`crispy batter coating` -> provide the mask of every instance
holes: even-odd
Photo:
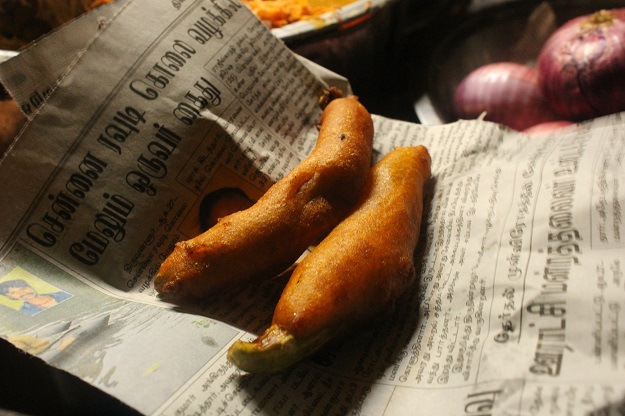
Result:
[[[352,328],[365,324],[391,308],[395,302],[415,280],[414,254],[418,239],[423,208],[423,189],[430,176],[430,156],[425,147],[395,148],[374,166],[362,200],[354,211],[329,234],[295,269],[275,309],[272,324],[265,333],[252,342],[237,341],[229,350],[228,358],[242,370],[254,373],[279,371],[317,350],[329,340]]]
[[[286,176],[275,184],[251,207],[220,219],[216,225],[197,237],[177,244],[173,252],[163,263],[155,279],[155,288],[161,294],[197,297],[204,297],[235,286],[251,279],[275,276],[293,264],[308,246],[317,242],[344,218],[360,197],[370,168],[373,136],[373,123],[370,115],[355,96],[332,100],[322,113],[320,133],[313,152]]]

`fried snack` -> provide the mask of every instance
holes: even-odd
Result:
[[[370,168],[373,136],[373,123],[370,115],[355,96],[332,100],[323,112],[318,140],[312,153],[286,176],[275,184],[251,207],[220,219],[216,225],[197,237],[177,244],[171,254],[162,264],[154,282],[156,290],[163,295],[203,297],[240,285],[249,280],[274,276],[291,266],[310,245],[316,243],[344,218],[360,197]]]
[[[251,373],[275,372],[285,368],[316,351],[328,341],[350,330],[368,323],[391,309],[396,301],[415,280],[414,254],[418,240],[423,206],[423,188],[430,175],[430,156],[425,147],[395,148],[374,166],[362,200],[354,211],[342,222],[296,267],[283,292],[275,310],[271,326],[259,337],[252,342],[236,341],[229,350],[228,359],[241,369]]]

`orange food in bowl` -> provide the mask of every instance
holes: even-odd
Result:
[[[281,27],[288,24],[318,16],[324,13],[329,12],[354,1],[355,0],[244,0],[250,9],[257,15],[259,19],[265,22],[272,28]]]

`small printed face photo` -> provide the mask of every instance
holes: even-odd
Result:
[[[254,202],[241,188],[235,187],[223,187],[206,194],[202,199],[199,209],[198,221],[202,231],[203,232],[215,225],[219,219],[236,212],[247,209],[252,206]]]
[[[204,232],[215,225],[219,219],[234,213],[251,207],[262,194],[262,190],[255,187],[224,166],[217,168],[209,186],[202,193],[183,221],[179,229],[187,238],[192,238]]]
[[[20,267],[15,267],[12,271],[0,279],[0,303],[4,306],[31,316],[51,308],[59,304],[72,297],[72,295],[52,285],[33,275]]]

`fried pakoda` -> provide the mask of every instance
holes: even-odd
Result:
[[[328,341],[346,331],[368,323],[392,308],[395,302],[415,280],[414,254],[418,239],[423,208],[423,189],[430,175],[430,156],[425,147],[396,148],[374,166],[362,200],[354,211],[329,234],[294,270],[274,312],[272,323],[265,333],[252,342],[236,341],[228,352],[228,359],[244,371],[255,373],[279,371],[316,351]]]
[[[199,297],[207,296],[256,278],[275,276],[292,265],[307,248],[321,239],[348,214],[360,197],[370,169],[373,137],[373,123],[370,115],[356,97],[334,99],[325,108],[320,121],[321,125],[317,142],[311,154],[286,176],[275,184],[251,207],[220,219],[216,225],[197,237],[177,244],[174,250],[161,266],[155,280],[155,288],[160,294]]]

